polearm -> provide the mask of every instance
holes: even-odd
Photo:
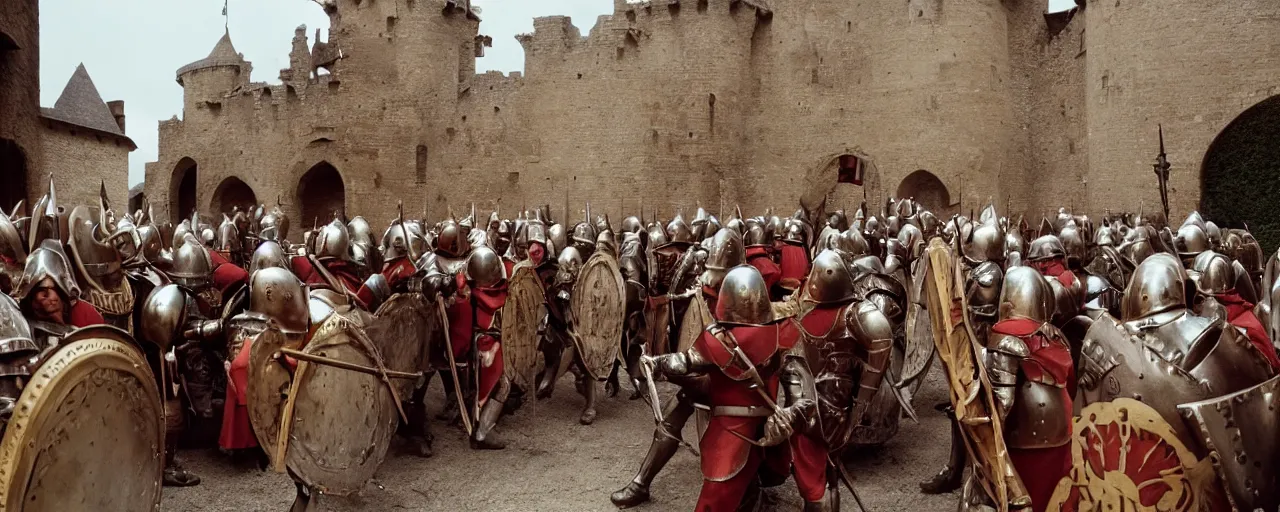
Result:
[[[1153,165],[1154,172],[1157,176],[1160,195],[1164,216],[1167,223],[1169,219],[1168,183],[1171,165],[1168,161],[1164,142],[1162,125],[1158,125],[1159,129],[1159,152],[1156,161]]]

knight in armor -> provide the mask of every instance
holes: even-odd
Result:
[[[72,274],[69,261],[58,241],[47,239],[28,255],[24,271],[14,295],[19,302],[23,315],[27,318],[37,342],[43,347],[56,346],[57,341],[76,328],[105,324],[104,318],[90,303],[80,300],[81,291]]]
[[[774,296],[779,297],[789,296],[802,287],[804,279],[808,276],[810,270],[809,241],[809,234],[811,229],[804,221],[797,219],[791,219],[786,223],[780,242],[778,261],[781,272],[778,285],[781,289]]]
[[[746,261],[760,272],[771,292],[771,297],[775,300],[782,298],[772,293],[781,279],[781,270],[777,263],[772,259],[771,252],[774,242],[770,232],[766,230],[766,225],[753,219],[745,224],[745,231],[743,238],[746,251]]]
[[[643,240],[637,231],[625,231],[622,237],[622,244],[618,256],[619,268],[623,278],[626,294],[621,353],[634,389],[631,399],[637,399],[641,397],[638,362],[642,351],[644,324],[644,311],[647,297],[646,286],[647,282],[645,252]],[[606,394],[612,398],[621,389],[617,377],[623,363],[618,363],[614,368],[605,385]],[[627,217],[638,225],[639,220],[634,217]]]
[[[501,342],[501,311],[507,297],[507,284],[502,259],[493,249],[482,246],[473,250],[466,263],[464,285],[457,293],[458,300],[466,302],[469,307],[469,321],[466,325],[469,329],[461,339],[451,337],[455,360],[471,360],[469,380],[474,379],[476,387],[474,411],[479,411],[470,442],[472,449],[503,449],[506,445],[494,437],[493,430],[502,413],[512,386],[504,371]],[[451,329],[451,334],[458,334],[462,329]]]
[[[778,391],[778,379],[784,354],[795,346],[800,332],[789,318],[775,318],[763,278],[754,268],[742,266],[729,271],[721,285],[716,315],[718,319],[688,350],[645,359],[659,374],[676,379],[705,375],[710,420],[700,443],[701,465],[704,481],[695,510],[704,511],[733,511],[742,501],[765,459],[765,449],[752,445],[749,440],[761,438],[767,418],[775,414],[771,404]]]
[[[41,349],[33,338],[30,326],[23,316],[17,303],[7,294],[0,294],[0,433],[12,416],[16,403],[20,398],[25,384],[30,378],[34,367],[38,361]]]
[[[546,360],[546,368],[538,385],[537,396],[541,400],[550,397],[559,378],[568,370],[574,374],[576,389],[587,401],[579,420],[582,425],[592,425],[597,413],[595,407],[597,395],[597,386],[578,353],[575,343],[570,338],[570,333],[578,319],[574,318],[570,307],[573,289],[584,261],[575,247],[570,246],[561,251],[556,263],[556,274],[546,289],[547,321],[541,348]]]
[[[1044,235],[1032,241],[1026,254],[1027,263],[1047,279],[1053,293],[1053,308],[1052,315],[1055,325],[1061,325],[1082,312],[1086,296],[1084,284],[1068,266],[1068,254],[1060,238],[1054,235]]]
[[[655,223],[649,227],[648,270],[649,283],[646,288],[648,298],[645,309],[646,341],[651,355],[674,349],[676,332],[672,327],[678,325],[688,307],[688,300],[683,299],[671,300],[669,295],[687,290],[698,275],[696,259],[697,255],[690,250],[695,243],[692,230],[680,213],[664,228],[661,224]]]
[[[1200,316],[1218,319],[1243,330],[1253,344],[1272,367],[1280,370],[1280,359],[1265,328],[1254,313],[1255,304],[1243,298],[1237,288],[1237,283],[1241,282],[1237,273],[1237,267],[1233,265],[1225,255],[1211,251],[1201,252],[1194,260],[1192,267],[1187,273],[1195,285],[1196,293],[1193,310]],[[1244,286],[1249,286],[1247,275],[1244,281]]]
[[[312,288],[326,288],[338,294],[337,301],[344,303],[351,302],[366,310],[375,310],[380,303],[389,296],[385,276],[370,277],[371,281],[362,282],[358,276],[358,270],[351,260],[351,239],[348,227],[336,218],[318,231],[313,237],[310,254],[302,256],[294,256],[291,261],[291,266],[296,275]]]
[[[865,415],[882,382],[889,361],[893,334],[888,318],[871,301],[859,301],[851,271],[837,252],[826,250],[816,256],[801,299],[808,307],[797,322],[803,342],[788,351],[781,379],[786,406],[767,420],[766,433],[775,442],[788,435],[795,479],[807,511],[833,511],[839,509],[838,479],[829,461],[839,460]]]
[[[1068,474],[1072,467],[1070,443],[1071,436],[1075,372],[1069,347],[1063,334],[1049,322],[1052,291],[1044,277],[1032,267],[1014,267],[1006,274],[1000,297],[999,321],[992,326],[986,352],[986,366],[998,412],[1004,420],[1004,436],[1014,468],[1026,488],[1034,511],[1043,512],[1059,481]],[[980,498],[974,495],[981,492],[971,476],[963,499],[972,504]],[[1026,506],[1021,503],[1012,503],[1013,507]]]

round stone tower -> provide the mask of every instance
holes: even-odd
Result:
[[[207,57],[181,67],[176,73],[177,81],[184,89],[184,119],[189,121],[201,119],[203,114],[216,115],[220,113],[225,94],[238,86],[248,84],[252,67],[235,49],[228,33],[224,34]]]

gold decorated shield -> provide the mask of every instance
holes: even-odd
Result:
[[[430,370],[430,364],[428,359],[431,343],[443,343],[444,324],[434,303],[428,301],[419,293],[402,293],[394,295],[380,306],[374,318],[369,321],[366,332],[383,357],[387,369],[409,373]],[[409,397],[416,382],[407,378],[394,381],[399,396],[404,400]]]
[[[295,479],[320,493],[343,496],[359,491],[383,462],[398,420],[397,409],[389,387],[377,376],[330,365],[303,361],[298,363],[287,404],[282,414],[287,432],[280,432],[288,441],[285,462]],[[362,324],[342,313],[334,313],[322,324],[302,351],[307,354],[367,368],[376,367],[378,355],[369,353],[360,340]]]
[[[1013,467],[1005,445],[1002,421],[998,415],[981,352],[982,348],[967,317],[968,309],[962,289],[964,282],[963,272],[951,249],[939,238],[933,238],[924,256],[930,259],[923,288],[937,352],[944,369],[956,417],[966,450],[975,463],[977,480],[1002,512],[1006,512],[1015,501],[1029,501],[1025,487]]]
[[[603,380],[609,376],[620,349],[625,316],[626,296],[625,284],[616,257],[602,252],[597,252],[587,259],[580,271],[577,280],[574,284],[570,306],[573,317],[571,337],[588,373],[597,380]]]
[[[535,389],[535,376],[545,363],[538,350],[538,326],[545,299],[543,287],[534,267],[525,260],[514,266],[509,282],[507,299],[501,311],[501,330],[504,364],[504,372],[513,384],[529,392]]]
[[[155,381],[144,356],[127,334],[114,328],[96,327],[75,331],[46,357],[27,384],[6,427],[0,450],[0,510],[43,512],[91,510],[159,510],[164,443],[164,410]]]
[[[681,322],[679,334],[678,352],[683,352],[692,347],[708,326],[715,322],[704,295],[699,293],[694,295],[690,301],[689,306]]]

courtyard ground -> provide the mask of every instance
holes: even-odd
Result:
[[[471,451],[462,431],[435,424],[435,456],[424,460],[408,453],[407,446],[396,440],[379,472],[358,497],[323,497],[322,508],[325,512],[368,511],[462,511],[540,512],[615,511],[608,494],[629,482],[648,447],[653,431],[652,415],[645,401],[627,401],[628,385],[618,397],[601,400],[596,424],[582,427],[577,422],[582,402],[569,378],[564,378],[551,399],[528,403],[514,415],[503,418],[498,433],[508,444],[506,451]],[[945,459],[949,442],[947,419],[932,407],[947,396],[936,364],[914,402],[921,419],[919,425],[904,419],[899,434],[883,447],[858,453],[847,461],[862,499],[870,512],[926,512],[955,510],[957,495],[930,496],[919,493],[918,482],[931,476]],[[204,478],[198,487],[164,489],[163,511],[284,512],[290,508],[295,488],[286,475],[260,471],[251,464],[236,465],[217,451],[188,451],[179,452],[184,465]],[[697,458],[684,449],[673,458],[651,487],[653,500],[632,510],[643,512],[692,510],[701,481]],[[766,491],[763,510],[798,511],[802,503],[792,481]],[[846,489],[841,499],[842,511],[858,510]],[[442,407],[438,384],[433,387],[433,412]],[[684,431],[687,439],[695,435],[692,420]]]

